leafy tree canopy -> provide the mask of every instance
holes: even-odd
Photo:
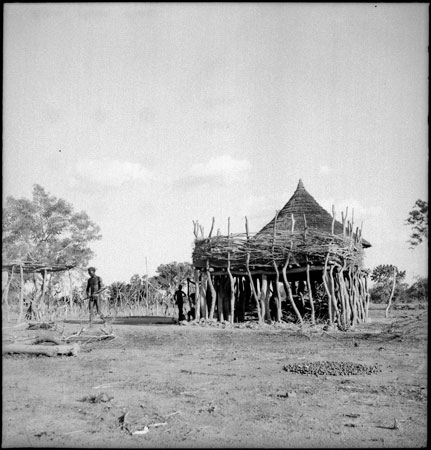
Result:
[[[422,301],[427,301],[428,299],[428,278],[426,277],[416,277],[416,281],[409,287],[407,292],[410,298],[415,299]]]
[[[370,289],[370,293],[373,300],[378,303],[387,301],[390,295],[392,289],[394,278],[394,268],[395,270],[396,276],[394,296],[394,300],[401,299],[405,294],[407,286],[403,281],[406,275],[406,271],[400,271],[395,265],[383,264],[374,268],[371,274],[371,278],[375,285]]]
[[[162,264],[157,267],[155,279],[160,288],[168,290],[172,295],[179,284],[185,284],[188,277],[192,277],[193,273],[193,269],[191,264],[187,262],[183,262],[179,263],[173,262],[166,264]]]
[[[387,264],[383,264],[376,266],[373,270],[371,274],[371,278],[376,284],[387,285],[392,283],[393,279],[394,269],[396,270],[396,282],[397,284],[404,280],[406,275],[406,271],[400,271],[396,266]]]
[[[418,199],[415,204],[406,221],[406,224],[412,226],[412,233],[410,239],[411,248],[418,246],[424,239],[428,239],[428,202]]]
[[[66,201],[51,195],[41,186],[36,184],[33,188],[32,199],[7,197],[3,211],[2,228],[3,260],[28,260],[50,264],[74,264],[82,266],[87,265],[89,260],[95,255],[89,246],[90,242],[101,238],[99,226],[92,222],[86,212],[74,212],[73,206]]]

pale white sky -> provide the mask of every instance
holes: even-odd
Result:
[[[403,224],[417,198],[428,199],[428,5],[416,3],[372,4],[333,3],[237,4],[66,3],[62,4],[6,4],[4,17],[3,120],[3,195],[30,197],[33,183],[42,184],[50,193],[68,200],[79,210],[84,210],[101,226],[103,239],[92,246],[98,255],[92,262],[106,282],[129,280],[134,273],[145,274],[145,256],[151,276],[159,264],[174,261],[192,261],[193,223],[197,219],[209,230],[212,215],[223,233],[227,231],[227,218],[231,216],[231,232],[244,232],[244,216],[248,215],[251,231],[259,231],[291,197],[300,177],[309,193],[329,211],[334,203],[337,211],[355,207],[355,222],[364,221],[363,235],[374,246],[367,251],[366,267],[388,262],[407,270],[408,280],[427,273],[427,246],[409,250],[409,228]]]

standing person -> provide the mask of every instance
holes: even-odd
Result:
[[[184,300],[183,300],[186,295],[182,290],[182,285],[179,285],[177,290],[174,295],[175,297],[175,303],[178,307],[179,313],[179,321],[185,320],[185,317],[183,311],[183,304]]]
[[[93,311],[94,307],[96,308],[96,312],[104,321],[104,317],[99,308],[99,300],[100,298],[99,293],[102,289],[103,285],[101,277],[96,276],[96,269],[93,267],[89,267],[88,271],[90,278],[88,279],[86,293],[89,298],[90,327],[92,326],[93,320]]]

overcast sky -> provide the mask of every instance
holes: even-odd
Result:
[[[193,223],[197,219],[209,231],[212,215],[223,233],[227,233],[227,219],[231,216],[231,232],[244,232],[244,216],[248,215],[251,231],[259,231],[291,197],[300,177],[309,193],[329,211],[333,203],[338,211],[355,208],[355,223],[363,222],[363,236],[372,243],[365,261],[367,268],[388,262],[407,270],[408,280],[427,273],[427,246],[409,250],[409,229],[404,223],[417,198],[428,199],[428,5],[417,3],[201,4],[66,3],[62,4],[7,4],[4,13],[3,120],[3,195],[31,197],[32,185],[38,182],[52,194],[69,200],[77,210],[85,210],[102,229],[103,239],[92,246],[98,255],[92,262],[106,282],[129,280],[134,273],[145,274],[145,257],[151,276],[159,264],[174,261],[192,261]]]

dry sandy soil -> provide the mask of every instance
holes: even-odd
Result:
[[[83,345],[77,357],[33,357],[13,355],[3,357],[2,447],[333,447],[425,447],[427,443],[427,311],[393,311],[391,319],[385,319],[382,310],[371,310],[369,323],[350,333],[324,332],[321,326],[303,331],[265,326],[259,330],[171,325],[113,325],[114,340]],[[326,360],[380,365],[381,372],[369,375],[333,376],[311,376],[287,372],[282,369],[287,364]],[[81,400],[87,395],[105,393],[104,402],[94,403]],[[66,334],[78,331],[80,324],[66,323]],[[37,331],[25,330],[24,335],[37,335]],[[130,434],[146,427],[146,434]],[[93,330],[100,329],[101,324],[96,324]]]

